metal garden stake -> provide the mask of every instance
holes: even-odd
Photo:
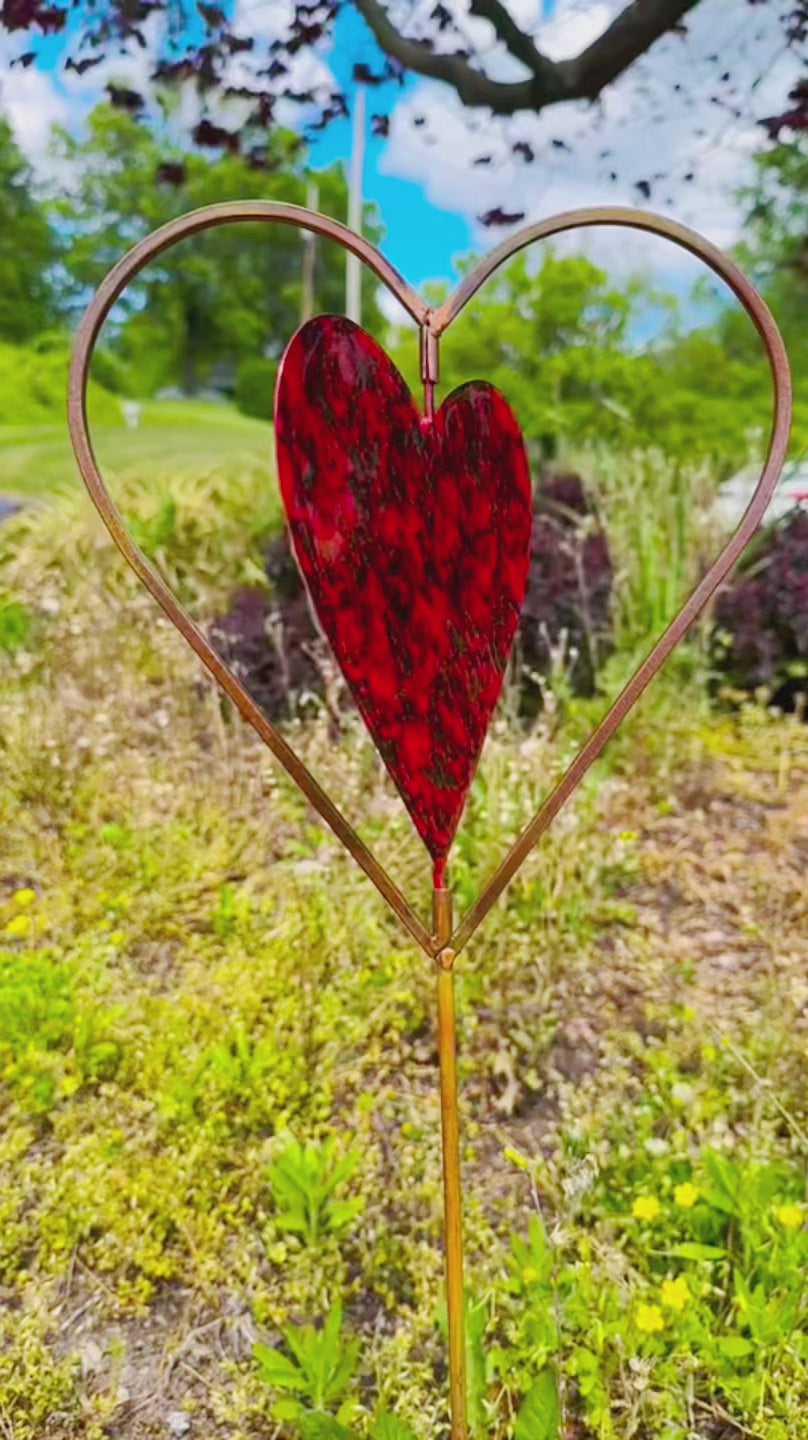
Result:
[[[122,554],[220,685],[364,871],[436,968],[441,1100],[452,1440],[467,1440],[461,1192],[454,983],[457,956],[671,652],[732,569],[764,514],[786,456],[791,414],[791,384],[785,347],[766,304],[736,266],[705,239],[673,221],[629,209],[595,208],[563,214],[518,231],[476,266],[443,305],[431,310],[366,239],[315,211],[284,204],[246,202],[212,206],[181,217],[141,241],[111,270],[86,311],[76,342],[70,378],[69,427],[78,465],[91,497]],[[526,585],[531,527],[531,481],[519,425],[504,398],[483,380],[462,387],[435,410],[440,339],[480,287],[509,257],[533,242],[576,228],[609,225],[660,235],[700,258],[727,283],[752,319],[764,343],[773,382],[773,421],[768,453],[755,493],[737,530],[484,886],[476,901],[455,926],[447,870],[449,852],[501,686]],[[425,412],[421,416],[401,377],[373,339],[345,318],[322,316],[307,322],[290,341],[279,369],[275,417],[279,478],[294,549],[316,612],[366,724],[432,859],[432,919],[429,927],[222,659],[130,536],[99,472],[88,428],[86,402],[90,362],[103,322],[128,283],[167,247],[209,228],[247,220],[292,226],[333,240],[360,259],[399,301],[419,327]]]

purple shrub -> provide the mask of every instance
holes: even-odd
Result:
[[[575,694],[592,694],[598,669],[611,647],[611,608],[612,568],[606,536],[596,524],[580,478],[574,475],[547,476],[536,491],[530,574],[515,649],[513,679],[519,691],[519,710],[527,717],[541,710],[542,691],[538,676],[550,675],[557,650],[564,648],[563,673]],[[211,638],[220,655],[234,668],[253,697],[273,720],[291,719],[307,696],[325,696],[329,654],[313,620],[306,593],[285,533],[272,541],[264,557],[272,595],[259,588],[242,589],[234,597],[230,610],[211,627]]]
[[[792,709],[798,694],[808,691],[808,511],[800,506],[774,525],[763,531],[716,604],[711,639],[711,653],[717,685],[751,693],[762,687],[767,690],[773,703],[783,708]]]
[[[217,651],[235,672],[253,698],[271,719],[291,719],[307,696],[323,694],[325,689],[323,668],[324,642],[315,628],[306,593],[284,534],[270,543],[265,555],[267,573],[273,585],[273,595],[256,587],[246,587],[235,593],[229,611],[211,626],[211,640]]]
[[[606,533],[597,524],[580,477],[571,474],[545,476],[536,489],[530,575],[517,638],[515,677],[520,693],[520,709],[523,714],[535,713],[542,707],[540,678],[551,674],[561,652],[560,670],[574,694],[591,695],[595,689],[598,670],[611,649],[611,599],[613,571]]]

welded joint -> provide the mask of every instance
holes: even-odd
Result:
[[[439,379],[439,338],[429,326],[429,315],[427,315],[426,321],[420,328],[420,361],[422,382],[426,385],[436,385]]]

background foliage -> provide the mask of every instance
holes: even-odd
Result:
[[[536,454],[556,458],[583,445],[609,451],[654,447],[685,463],[709,456],[718,477],[742,464],[769,422],[769,384],[757,337],[745,317],[703,287],[697,300],[654,291],[639,277],[618,284],[590,260],[544,253],[519,257],[493,279],[458,321],[443,345],[443,390],[484,373],[508,395]],[[52,143],[59,179],[36,185],[6,126],[0,132],[0,164],[4,210],[0,256],[0,340],[14,345],[70,326],[107,268],[139,237],[189,208],[239,197],[306,203],[310,181],[301,140],[276,128],[259,156],[183,149],[174,137],[170,113],[152,129],[121,109],[107,103],[94,109],[81,136],[55,130]],[[304,311],[300,236],[275,226],[270,247],[263,227],[244,225],[210,232],[172,250],[147,271],[112,318],[96,377],[109,390],[143,400],[168,385],[192,394],[211,385],[238,400],[251,415],[269,415],[272,366]],[[805,302],[804,241],[808,178],[805,142],[799,138],[774,144],[759,160],[759,181],[748,196],[749,218],[744,256],[782,322],[793,355],[798,401],[793,450],[800,455],[808,443],[803,397],[806,343],[799,319]],[[317,245],[313,303],[317,311],[342,310],[345,256],[323,243]],[[321,210],[343,219],[348,202],[344,177],[337,167],[316,176]],[[411,338],[402,334],[392,342],[401,366],[417,390],[417,357]],[[371,287],[366,284],[364,324],[381,336],[386,328]],[[370,215],[364,227],[372,240],[381,234]]]

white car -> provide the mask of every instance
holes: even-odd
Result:
[[[751,465],[738,472],[721,486],[712,508],[712,516],[729,531],[736,527],[752,498],[760,473],[760,468]],[[808,463],[798,461],[787,463],[766,512],[762,523],[766,524],[782,517],[798,504],[808,504]]]

